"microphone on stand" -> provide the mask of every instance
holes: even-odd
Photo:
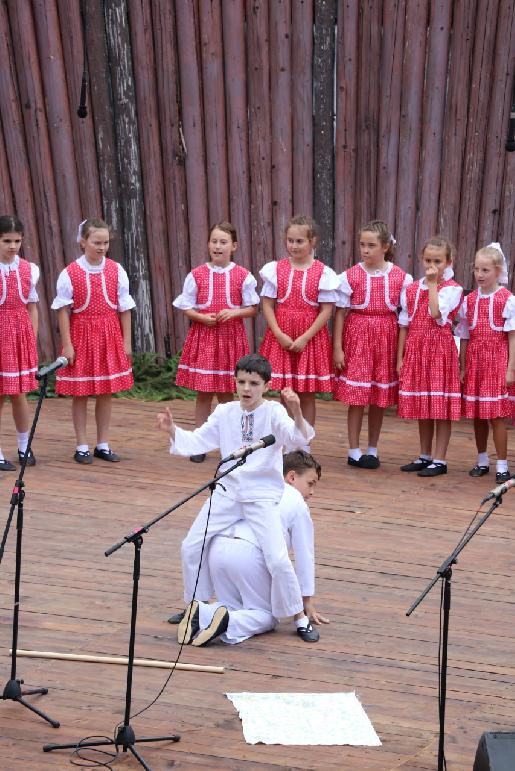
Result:
[[[37,372],[35,376],[37,380],[41,380],[48,375],[54,371],[64,366],[68,366],[68,359],[63,356],[59,356],[55,361],[48,365],[42,368]]]
[[[245,457],[257,450],[267,447],[275,443],[276,439],[274,435],[267,435],[254,443],[240,448],[221,460],[219,465],[222,465],[227,462]]]
[[[499,498],[503,495],[509,490],[513,487],[515,487],[515,478],[512,478],[491,490],[483,500],[481,501],[481,505],[490,500],[494,498]]]

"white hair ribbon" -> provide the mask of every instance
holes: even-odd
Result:
[[[77,234],[76,241],[79,245],[82,238],[82,234],[81,233],[83,225],[87,222],[87,219],[85,219],[79,224]]]
[[[501,253],[502,259],[502,267],[498,279],[499,284],[508,285],[508,272],[507,261],[505,256],[502,250],[500,243],[496,242],[492,242],[485,248],[491,248],[496,250]]]
[[[395,246],[397,242],[393,234],[391,232],[390,237],[390,243],[393,247]]]

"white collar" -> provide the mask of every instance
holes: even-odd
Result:
[[[479,298],[487,298],[491,297],[497,293],[497,292],[503,287],[499,286],[493,291],[488,293],[483,292],[481,288],[479,286],[477,290]]]
[[[376,269],[373,273],[367,270],[362,262],[358,262],[359,265],[366,274],[372,277],[377,277],[383,276],[389,273],[393,267],[393,263],[389,261],[386,261],[386,267],[384,270]]]
[[[102,260],[101,263],[97,265],[93,265],[89,263],[85,255],[84,254],[79,257],[77,261],[80,267],[86,272],[93,273],[97,273],[103,271],[105,267],[105,263],[106,259],[105,256]]]
[[[212,272],[217,273],[223,273],[228,272],[234,268],[235,267],[235,263],[231,261],[228,265],[224,267],[220,266],[212,265],[210,263],[206,263],[208,267]]]
[[[0,270],[4,271],[5,272],[10,272],[11,270],[15,270],[18,268],[20,259],[19,255],[15,255],[12,261],[8,263],[6,263],[0,262]]]

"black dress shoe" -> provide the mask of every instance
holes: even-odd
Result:
[[[417,472],[417,476],[422,477],[432,477],[447,474],[447,465],[443,463],[436,463],[432,462],[429,466]]]
[[[178,625],[183,619],[185,614],[184,610],[174,614],[168,618],[168,623],[175,625]]]
[[[502,483],[507,481],[511,479],[511,475],[509,471],[505,471],[507,472],[497,472],[496,475],[496,483]]]
[[[35,466],[36,464],[36,459],[31,449],[28,454],[26,465],[27,466]],[[18,455],[20,463],[21,464],[25,455],[25,453],[19,450],[18,451]]]
[[[184,616],[178,627],[177,638],[179,643],[184,644],[190,644],[199,630],[199,604],[197,600],[192,600],[184,611]]]
[[[204,462],[206,458],[206,454],[204,452],[203,454],[199,454],[190,456],[190,461],[196,463],[200,463]]]
[[[76,450],[74,454],[74,460],[78,463],[87,465],[92,464],[92,457],[89,451],[82,451]]]
[[[305,627],[298,627],[296,631],[298,636],[305,642],[319,642],[319,633],[310,623]]]
[[[364,456],[363,453],[358,461],[354,459],[349,456],[347,459],[347,464],[354,467],[362,467],[362,466],[361,462]]]
[[[432,459],[426,459],[420,457],[414,461],[404,465],[400,467],[400,470],[404,472],[417,472],[428,467],[432,463]]]
[[[0,471],[11,471],[15,470],[16,466],[8,460],[4,458],[3,460],[0,460]]]
[[[481,477],[489,473],[489,466],[486,466],[476,465],[468,472],[469,476],[474,477],[474,478]]]
[[[94,457],[99,458],[105,461],[112,462],[120,462],[120,457],[115,453],[110,450],[100,449],[96,447],[94,451]]]
[[[380,461],[378,457],[373,455],[367,454],[363,454],[358,462],[358,463],[361,468],[370,469],[377,469],[380,465]]]
[[[195,647],[200,647],[205,645],[218,637],[227,630],[229,622],[229,612],[225,606],[220,606],[215,611],[208,627],[199,631],[197,635],[193,639],[191,644]]]

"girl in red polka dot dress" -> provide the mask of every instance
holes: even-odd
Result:
[[[26,393],[37,388],[35,376],[38,360],[36,342],[38,323],[36,283],[39,277],[39,267],[23,259],[18,255],[23,237],[23,225],[16,217],[0,215],[0,415],[6,395],[10,398],[13,416],[16,428],[19,460],[22,461],[27,448],[29,431],[29,410],[26,397]],[[15,465],[4,457],[0,449],[0,471],[11,471],[15,469]],[[32,466],[37,462],[31,450],[27,459],[27,465]]]
[[[174,302],[174,306],[183,310],[192,323],[185,342],[177,371],[176,384],[196,391],[195,426],[200,427],[209,418],[213,398],[216,393],[218,403],[232,402],[234,390],[234,368],[237,361],[250,352],[243,319],[253,317],[258,313],[259,297],[256,292],[256,280],[247,270],[233,261],[233,256],[238,246],[236,230],[230,222],[219,222],[211,228],[208,240],[209,261],[193,269],[186,277],[182,293]],[[205,453],[189,458],[194,462],[202,462],[205,458]]]
[[[334,361],[337,373],[333,397],[349,405],[347,417],[349,443],[348,464],[359,468],[377,469],[380,465],[377,449],[385,408],[397,404],[398,382],[397,370],[398,311],[401,292],[412,283],[412,277],[393,264],[394,239],[386,223],[377,219],[363,226],[359,234],[361,261],[342,274],[333,332]],[[362,453],[359,445],[364,409],[368,404],[368,448],[366,453]]]
[[[100,219],[87,219],[79,225],[78,241],[83,255],[61,272],[57,284],[57,295],[51,307],[57,311],[62,344],[62,352],[70,364],[58,371],[56,378],[56,393],[72,396],[72,414],[77,444],[74,460],[82,464],[90,464],[92,460],[87,440],[86,429],[88,396],[95,396],[95,415],[97,431],[97,443],[93,454],[97,458],[111,462],[118,462],[120,457],[109,448],[108,437],[112,405],[112,394],[130,389],[133,384],[131,357],[131,309],[136,305],[130,294],[127,274],[121,265],[107,258],[110,237],[108,225]]]
[[[461,419],[461,389],[458,354],[452,330],[452,323],[457,316],[463,295],[463,290],[452,278],[453,247],[446,238],[435,237],[428,240],[422,249],[421,258],[425,274],[423,278],[410,285],[401,295],[400,327],[398,349],[399,392],[398,415],[403,418],[418,419],[420,445],[421,451],[419,457],[401,467],[402,471],[413,472],[422,477],[432,477],[447,473],[446,453],[450,439],[452,422]],[[433,436],[435,436],[435,455],[432,455]]]
[[[489,461],[487,446],[490,424],[492,428],[494,444],[497,453],[496,482],[501,484],[510,478],[507,459],[507,435],[506,418],[512,418],[515,410],[515,298],[505,286],[499,286],[508,282],[506,262],[499,244],[492,244],[476,252],[474,273],[478,288],[465,298],[459,312],[460,321],[456,333],[460,338],[460,362],[463,385],[462,400],[462,415],[473,419],[478,458],[477,463],[468,473],[473,477],[481,477],[489,472]]]
[[[288,223],[285,230],[287,257],[265,264],[260,273],[264,283],[261,294],[263,299],[263,313],[268,325],[259,353],[268,359],[272,366],[272,378],[270,388],[277,391],[290,386],[299,395],[303,417],[312,426],[315,422],[315,392],[332,392],[333,371],[331,343],[327,324],[337,297],[338,278],[333,270],[315,258],[314,251],[317,239],[316,224],[308,217],[300,215],[292,218]]]

